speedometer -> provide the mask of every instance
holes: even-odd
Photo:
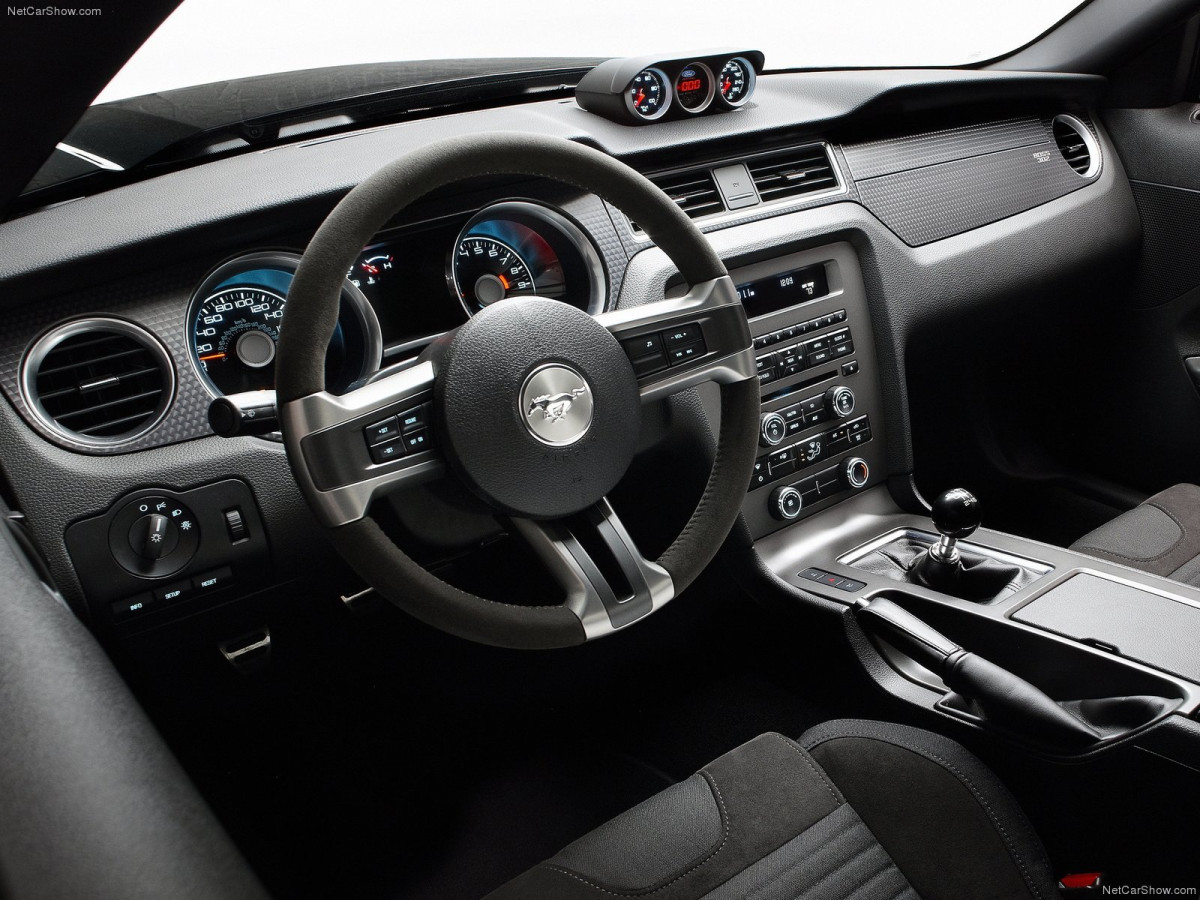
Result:
[[[208,379],[221,394],[231,394],[245,391],[270,389],[274,386],[273,363],[286,300],[283,296],[261,288],[248,286],[230,288],[215,293],[202,302],[196,311],[194,333],[196,358]]]
[[[275,357],[287,303],[287,293],[301,257],[291,253],[267,251],[249,254],[221,265],[204,280],[194,296],[188,318],[190,351],[199,377],[211,394],[221,395],[274,388]],[[348,280],[342,288],[341,311],[326,356],[326,386],[329,391],[340,392],[378,370],[383,347],[378,320],[363,294]]]

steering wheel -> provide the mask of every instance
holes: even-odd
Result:
[[[756,455],[759,401],[754,352],[745,312],[722,262],[689,218],[643,175],[600,152],[563,139],[495,132],[445,140],[393,161],[349,192],[321,225],[304,254],[290,287],[275,367],[280,424],[292,472],[313,512],[342,556],[371,586],[404,610],[433,626],[477,642],[513,648],[558,648],[601,637],[648,616],[688,586],[712,559],[736,520]],[[535,176],[561,181],[598,195],[629,214],[667,255],[691,287],[685,296],[592,316],[568,304],[535,297],[510,298],[490,306],[438,341],[415,364],[339,396],[324,391],[325,353],[336,326],[342,283],[364,245],[397,213],[432,190],[466,178],[504,174]],[[567,595],[559,605],[525,606],[489,600],[458,589],[428,572],[397,547],[370,515],[371,501],[389,492],[440,477],[456,477],[525,538]],[[714,463],[702,497],[686,526],[657,561],[645,560],[606,498],[632,463],[639,434],[641,405],[708,381],[720,384],[721,416]],[[370,449],[365,429],[396,416],[401,438],[384,453]],[[652,345],[675,357],[660,367],[631,363]]]

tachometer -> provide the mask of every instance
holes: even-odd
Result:
[[[530,267],[516,250],[498,238],[482,235],[468,235],[459,242],[455,252],[454,279],[462,298],[469,308],[473,304],[478,308],[482,308],[513,295],[538,293]]]
[[[500,202],[482,209],[466,222],[452,246],[447,259],[447,281],[469,316],[508,297],[531,295],[564,301],[593,314],[602,311],[605,285],[603,265],[589,237],[560,211],[542,204],[515,200]]]
[[[257,287],[244,286],[221,290],[205,299],[196,310],[194,322],[194,342],[196,358],[208,379],[220,393],[228,394],[273,388],[273,362],[286,300],[279,294]]]

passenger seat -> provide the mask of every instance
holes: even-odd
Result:
[[[1071,546],[1073,550],[1200,588],[1200,487],[1190,484],[1179,484],[1164,490],[1079,539]]]

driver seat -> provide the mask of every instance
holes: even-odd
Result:
[[[797,742],[775,733],[761,735],[603,825],[490,894],[491,900],[639,897],[655,900],[754,898],[758,900],[963,900],[967,898],[1055,898],[1059,896],[1043,846],[1012,796],[989,770],[952,740],[903,725],[838,719],[810,729]]]

